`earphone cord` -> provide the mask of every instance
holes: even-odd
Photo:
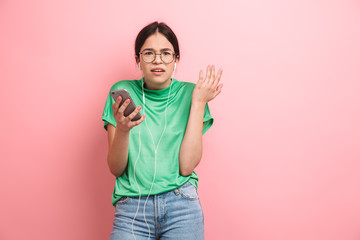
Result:
[[[139,207],[141,195],[141,190],[137,181],[135,173],[136,167],[136,165],[139,159],[141,146],[141,140],[140,127],[138,128],[139,136],[139,150],[137,158],[134,165],[134,177],[136,184],[138,188],[139,196],[138,204],[136,212],[132,221],[132,234],[135,240],[136,240],[136,238],[133,231],[133,226],[134,222],[139,210]]]
[[[173,81],[171,81],[166,105],[165,110],[165,117],[164,122],[165,120],[164,128],[158,142],[156,148],[155,146],[155,142],[152,134],[148,126],[146,119],[145,120],[145,124],[150,135],[153,143],[154,153],[155,157],[154,174],[153,179],[148,196],[147,197],[144,204],[144,212],[143,210],[144,218],[145,222],[148,228],[149,236],[148,234],[148,239],[150,239],[150,235],[151,231],[146,219],[146,214],[145,212],[146,208],[146,204],[148,200],[152,190],[156,175],[157,157],[157,151],[160,144],[162,138],[166,129],[167,122],[166,118],[167,114],[166,115],[170,96],[172,84]],[[141,143],[140,128],[138,128],[139,130],[139,151],[134,167],[134,176],[139,192],[139,197],[137,209],[134,217],[132,223],[132,234],[135,240],[136,240],[135,233],[134,235],[133,229],[133,225],[139,210],[140,201],[141,197],[141,191],[137,181],[135,172],[137,163],[140,155],[141,147]],[[143,102],[143,110],[144,114],[146,113],[145,96],[143,87],[143,83],[142,81]]]

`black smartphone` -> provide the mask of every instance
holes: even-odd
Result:
[[[126,117],[132,113],[135,110],[136,106],[128,91],[125,89],[121,89],[117,90],[111,91],[111,94],[115,102],[120,95],[122,99],[120,104],[119,107],[126,101],[124,100],[130,99],[130,102],[124,112],[124,116]],[[142,114],[138,113],[137,114],[131,121],[136,121],[140,119]]]

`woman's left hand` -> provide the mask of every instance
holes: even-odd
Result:
[[[206,75],[204,79],[203,77],[203,73],[201,69],[199,76],[199,79],[194,89],[192,96],[192,102],[195,103],[205,104],[207,103],[216,97],[221,91],[223,84],[219,84],[220,79],[223,71],[220,68],[215,77],[215,67],[214,65],[210,66],[210,64],[207,68]]]

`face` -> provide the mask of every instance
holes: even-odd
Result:
[[[179,60],[175,59],[172,63],[165,63],[161,60],[160,55],[157,55],[154,61],[149,63],[143,61],[141,54],[140,54],[139,58],[136,57],[137,62],[139,62],[144,76],[145,84],[146,88],[150,89],[155,90],[163,89],[169,86],[171,82],[171,77],[173,73],[174,69],[174,64]],[[159,54],[167,50],[171,50],[174,54],[174,49],[172,45],[166,38],[163,34],[157,32],[154,34],[149,36],[146,40],[141,48],[140,53],[141,53],[145,50],[153,50],[157,54]]]

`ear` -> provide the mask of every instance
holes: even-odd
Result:
[[[178,66],[179,59],[180,58],[176,57],[174,67],[174,71],[175,71],[177,64]]]
[[[135,60],[140,70],[141,70],[140,61],[139,57],[135,55]]]

